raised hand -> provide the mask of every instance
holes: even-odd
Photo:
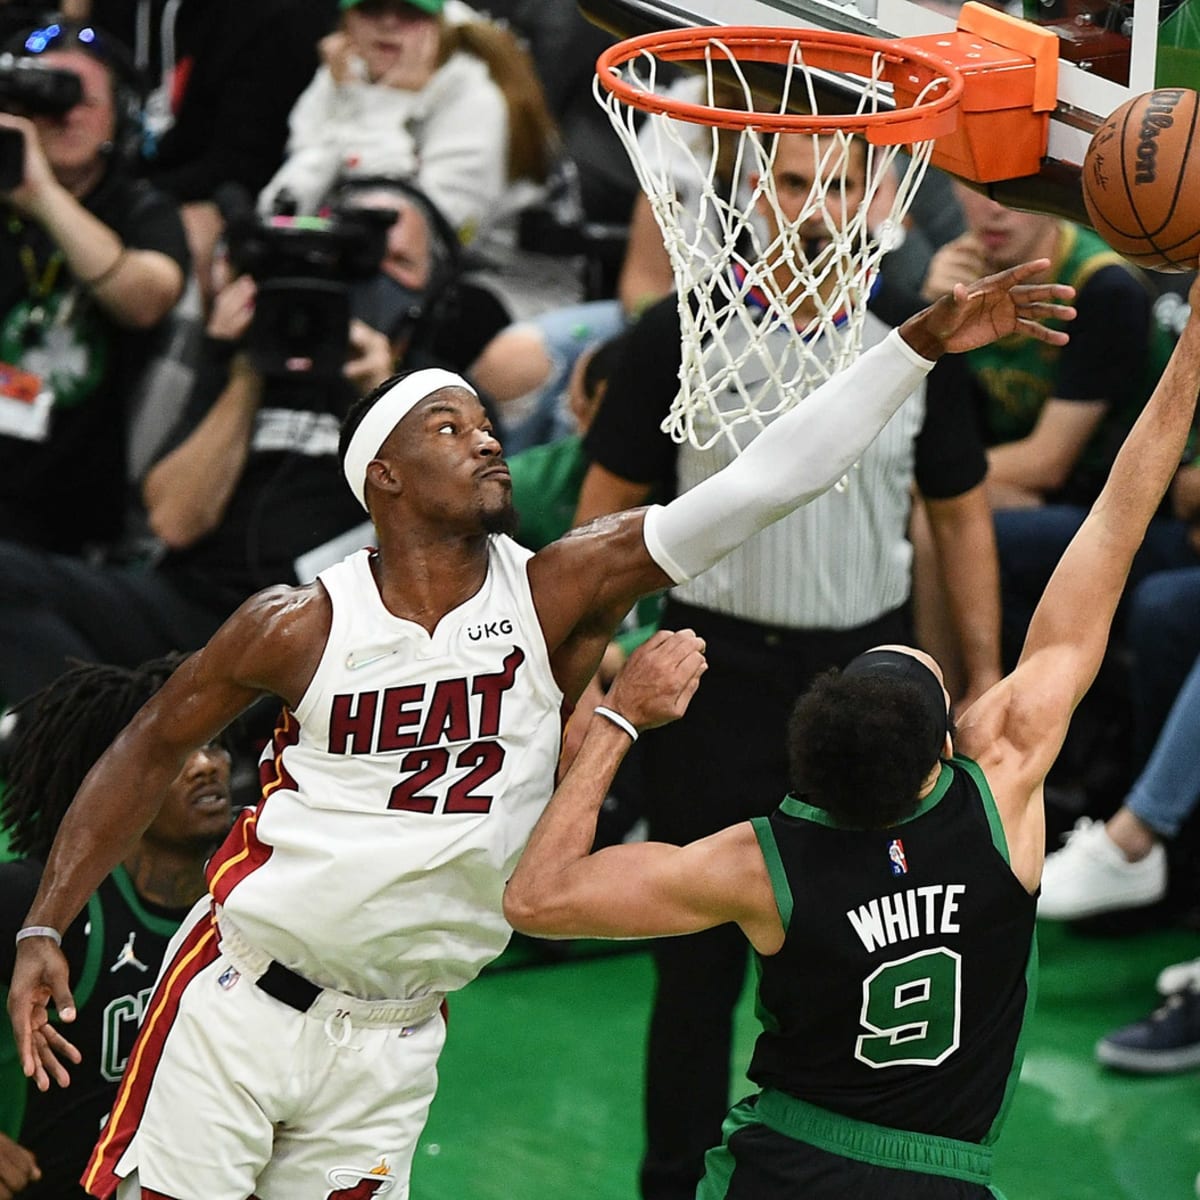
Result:
[[[982,243],[976,234],[967,232],[941,247],[933,254],[921,288],[921,295],[930,304],[943,296],[950,294],[958,283],[968,284],[986,274],[987,266]]]
[[[1017,331],[1052,345],[1063,345],[1070,339],[1065,331],[1049,328],[1043,321],[1068,321],[1074,318],[1076,310],[1067,303],[1075,297],[1075,289],[1065,284],[1024,282],[1048,270],[1051,265],[1049,259],[1038,259],[981,279],[971,285],[957,283],[952,291],[906,322],[901,328],[902,336],[921,354],[933,358],[944,352],[963,352],[983,346]]]
[[[616,677],[605,701],[641,730],[665,724],[682,716],[697,688],[707,664],[704,658],[705,642],[690,629],[676,632],[659,631],[633,653]]]
[[[42,213],[49,194],[61,189],[46,158],[37,128],[30,119],[6,113],[0,113],[0,127],[14,129],[21,133],[23,141],[22,181],[5,196],[12,206],[22,213],[37,218]]]
[[[60,949],[48,938],[34,937],[18,943],[8,1000],[8,1007],[20,1062],[24,1073],[42,1091],[48,1090],[52,1078],[61,1087],[69,1086],[70,1078],[62,1060],[79,1063],[82,1055],[49,1021],[49,1004],[53,1002],[61,1020],[68,1022],[75,1020],[76,1010],[68,985],[68,965]]]
[[[436,21],[415,21],[405,31],[401,46],[379,77],[377,82],[385,86],[408,91],[420,91],[428,84],[436,70],[440,43],[440,27]]]

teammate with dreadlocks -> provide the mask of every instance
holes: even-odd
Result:
[[[169,789],[161,811],[127,858],[104,880],[63,936],[63,949],[71,966],[78,1016],[72,1032],[82,1056],[73,1088],[45,1093],[26,1086],[5,1087],[0,1116],[0,1199],[15,1195],[43,1200],[84,1196],[78,1182],[101,1122],[108,1110],[169,939],[204,888],[203,865],[230,826],[229,757],[223,749],[212,744],[193,753]],[[122,728],[165,681],[180,658],[154,660],[135,670],[101,665],[77,665],[21,705],[0,818],[21,860],[0,865],[0,983],[7,985],[13,968],[16,930],[37,889],[46,856],[61,819],[85,775]]]

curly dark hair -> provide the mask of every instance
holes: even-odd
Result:
[[[840,825],[850,828],[881,829],[902,821],[916,810],[921,786],[938,759],[946,726],[938,728],[917,684],[908,679],[878,675],[846,676],[834,668],[818,677],[795,705],[789,724],[788,744],[793,794],[826,811]]]
[[[147,700],[155,694],[186,655],[172,654],[131,669],[109,665],[76,663],[51,683],[16,706],[17,726],[6,766],[5,792],[0,803],[0,824],[8,833],[11,850],[20,855],[44,860],[63,817],[89,770]]]

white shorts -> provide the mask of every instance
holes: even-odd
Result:
[[[84,1179],[92,1196],[111,1197],[120,1183],[120,1200],[162,1196],[174,1200],[284,1200],[370,1196],[406,1200],[412,1157],[437,1085],[436,1065],[446,1036],[440,996],[405,1003],[365,1002],[325,990],[306,1012],[298,1011],[255,986],[268,961],[222,919],[220,933],[207,901],[195,907],[172,942],[112,1110]]]

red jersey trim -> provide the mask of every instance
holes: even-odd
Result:
[[[206,872],[210,894],[220,903],[224,902],[234,887],[266,862],[272,853],[272,847],[260,841],[256,833],[257,821],[270,795],[280,788],[298,790],[296,783],[283,764],[283,754],[287,748],[298,743],[302,729],[289,709],[284,708],[272,739],[273,752],[270,758],[265,758],[260,766],[261,799],[257,808],[243,810],[223,844],[210,860]]]
[[[219,903],[224,903],[235,886],[265,863],[270,858],[273,848],[258,839],[256,829],[259,813],[259,809],[244,809],[221,848],[209,862],[206,872],[210,894]]]
[[[114,1194],[120,1181],[116,1169],[140,1122],[166,1040],[176,1016],[183,993],[194,978],[217,958],[219,951],[216,927],[211,913],[208,919],[199,921],[178,951],[151,999],[144,1021],[133,1048],[108,1120],[81,1179],[82,1186],[90,1195],[106,1200]]]

